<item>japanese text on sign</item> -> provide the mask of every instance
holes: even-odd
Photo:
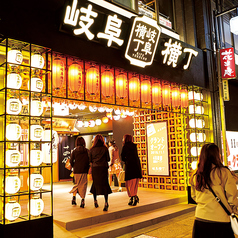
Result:
[[[221,69],[221,73],[222,79],[229,79],[236,78],[235,64],[234,53],[234,49],[232,48],[229,48],[225,49],[221,49],[220,52]]]

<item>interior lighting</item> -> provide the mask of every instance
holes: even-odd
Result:
[[[21,211],[21,207],[20,204],[14,201],[9,201],[11,202],[6,203],[5,210],[6,210],[5,217],[7,220],[12,221],[16,220],[20,215]]]
[[[20,188],[21,182],[19,178],[17,177],[19,176],[15,176],[12,175],[8,176],[6,178],[6,187],[5,189],[6,193],[13,194],[18,192]]]
[[[22,64],[23,60],[23,56],[20,50],[15,49],[11,49],[13,50],[8,51],[7,56],[7,60],[9,63],[18,64],[18,65]]]
[[[114,89],[114,77],[111,71],[109,70],[111,69],[106,69],[102,74],[101,76],[101,80],[102,94],[107,98],[111,97],[113,95]]]
[[[121,73],[120,72],[116,78],[116,95],[121,99],[123,99],[127,97],[127,76],[125,74]]]
[[[22,104],[19,99],[11,98],[7,100],[7,112],[8,114],[17,115],[21,112],[22,106]]]
[[[20,138],[22,129],[21,130],[21,126],[17,124],[13,123],[12,124],[8,124],[6,128],[6,138],[9,140],[18,140]]]
[[[40,68],[41,70],[44,66],[44,59],[40,53],[36,53],[32,55],[31,58],[31,67]]]
[[[92,66],[87,70],[86,75],[86,88],[89,94],[92,95],[96,95],[97,91],[98,93],[99,87],[99,72],[97,68],[94,65]]]
[[[75,62],[71,64],[68,70],[68,84],[69,88],[72,92],[77,93],[81,89],[83,84],[82,67],[76,62]]]
[[[16,89],[20,89],[20,88],[22,84],[22,79],[20,75],[16,73],[13,72],[7,75],[7,87],[10,88]]]
[[[44,203],[42,199],[38,197],[32,197],[34,198],[30,199],[30,214],[33,216],[39,216],[43,211],[44,207]],[[28,210],[29,208],[29,203],[28,205]]]
[[[59,58],[55,58],[53,62],[52,76],[52,80],[53,88],[57,90],[59,90],[61,88],[65,78],[65,66],[63,61]]]
[[[140,85],[139,78],[135,76],[133,76],[129,81],[129,99],[134,102],[138,101],[139,99],[140,88],[139,85]]]

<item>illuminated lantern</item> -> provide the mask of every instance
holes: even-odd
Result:
[[[112,112],[113,110],[113,108],[106,108],[106,112],[109,113],[107,112]]]
[[[7,75],[7,87],[9,88],[20,89],[20,88],[22,84],[22,79],[20,75],[16,73],[11,73]]]
[[[194,114],[195,112],[195,105],[189,105],[189,114]]]
[[[94,66],[92,66],[87,70],[86,75],[86,88],[89,94],[92,95],[96,95],[97,91],[98,93],[99,87],[99,74],[98,69]]]
[[[121,99],[123,99],[127,97],[127,78],[125,74],[121,73],[116,77],[116,95]]]
[[[120,109],[118,109],[114,110],[114,111],[116,115],[120,115],[121,113]]]
[[[191,132],[190,137],[191,142],[205,142],[206,138],[206,135],[203,133],[192,133]]]
[[[5,218],[10,221],[14,221],[15,220],[19,217],[21,212],[21,208],[20,204],[14,201],[11,201],[7,203],[5,207]]]
[[[32,77],[31,80],[31,91],[37,92],[41,92],[43,88],[43,82],[40,78],[34,77]],[[29,84],[28,87],[29,89]]]
[[[22,51],[20,51],[16,49],[11,49],[13,50],[8,51],[7,56],[7,62],[20,65],[21,63],[22,65],[23,60],[23,56],[21,52]]]
[[[96,112],[97,111],[97,107],[95,106],[89,106],[89,111],[92,112]]]
[[[101,125],[101,119],[96,119],[95,123],[96,123],[97,126]]]
[[[17,150],[7,150],[6,153],[6,165],[9,167],[15,167],[19,165],[21,159],[21,155],[19,151]]]
[[[40,174],[33,173],[35,174],[31,174],[30,177],[30,189],[34,191],[41,189],[43,185],[44,181],[43,176]],[[28,179],[28,186],[29,184],[29,177]]]
[[[82,69],[80,65],[77,63],[75,62],[71,64],[68,70],[68,85],[70,90],[75,93],[79,91],[81,91],[80,90],[82,86],[83,79],[82,74]]]
[[[202,128],[206,127],[205,126],[205,121],[202,119],[197,119],[196,123],[196,127],[201,129]]]
[[[120,116],[122,117],[120,118],[124,118],[123,119],[127,117],[127,115],[125,111],[122,111]]]
[[[86,107],[87,106],[83,104],[79,104],[81,105],[78,105],[78,109],[80,110],[84,110]]]
[[[191,100],[203,101],[203,94],[199,92],[191,91],[188,93],[188,99]]]
[[[36,100],[32,100],[31,103],[31,116],[41,116],[43,112],[43,106],[41,101]]]
[[[6,128],[6,138],[9,140],[18,140],[20,138],[21,134],[21,126],[17,124],[8,124]]]
[[[89,123],[89,127],[94,127],[96,124],[94,120],[90,120]]]
[[[34,53],[31,57],[31,67],[34,67],[42,69],[44,66],[44,59],[41,54],[37,53],[35,55]]]
[[[69,114],[69,108],[67,104],[61,103],[54,103],[53,106],[54,109],[53,114],[59,116],[68,116]]]
[[[89,122],[88,121],[84,121],[84,127],[88,127],[89,126]]]
[[[19,99],[8,99],[7,102],[7,112],[8,114],[17,115],[21,112],[22,106],[22,104]]]
[[[133,100],[131,101],[135,102],[139,100],[140,86],[139,88],[140,83],[138,78],[134,76],[135,77],[132,77],[129,81],[129,96],[130,100]]]
[[[106,110],[105,107],[99,107],[98,110],[101,114],[102,113]]]
[[[18,192],[20,188],[21,183],[20,179],[16,176],[9,176],[7,177],[6,178],[6,187],[5,189],[6,193],[13,194]]]
[[[188,107],[188,93],[187,89],[181,89],[180,93],[181,97],[181,107],[184,108]]]
[[[79,120],[75,123],[77,123],[77,127],[79,128],[83,127],[84,124],[83,121]]]
[[[44,207],[44,203],[42,199],[37,197],[32,197],[34,198],[30,199],[30,214],[33,216],[39,216],[43,211]],[[29,208],[29,203],[28,205],[28,210]]]
[[[179,107],[180,105],[180,95],[179,88],[176,86],[175,85],[172,89],[172,106],[175,107]]]
[[[154,83],[153,81],[152,88],[152,100],[154,105],[160,105],[162,100],[161,95],[161,83],[159,81],[155,81]]]
[[[31,150],[30,153],[30,165],[33,166],[39,166],[43,161],[43,155],[41,150]]]
[[[204,107],[202,106],[196,106],[195,110],[196,114],[204,114]]]
[[[170,85],[167,83],[166,82],[163,86],[162,90],[162,94],[163,104],[165,106],[169,106],[171,104],[170,89]]]
[[[107,98],[108,98],[113,95],[114,91],[114,79],[113,75],[109,69],[107,69],[102,73],[101,80],[101,86],[102,94]]]
[[[103,117],[102,120],[102,122],[106,124],[106,122],[107,124],[109,120],[108,117]]]
[[[141,98],[142,102],[146,103],[146,104],[150,102],[151,100],[151,84],[150,80],[146,79],[142,81],[141,84]]]
[[[195,156],[199,156],[200,152],[202,148],[203,147],[192,147],[191,150],[191,155],[197,157]]]
[[[106,112],[106,116],[111,119],[112,119],[112,112],[108,112],[107,114]]]
[[[198,160],[197,162],[196,160],[191,163],[191,168],[194,170],[198,169],[197,168]]]
[[[113,119],[117,121],[118,120],[120,119],[120,115],[115,115],[114,114]]]
[[[189,120],[189,124],[190,128],[195,128],[196,126],[197,119],[196,119],[193,118]]]
[[[53,88],[59,90],[62,86],[63,82],[65,78],[65,69],[64,62],[59,58],[55,58],[53,62],[52,76],[52,80]]]
[[[38,125],[31,125],[30,128],[30,139],[33,141],[40,141],[42,139],[43,135],[43,130],[42,126]]]

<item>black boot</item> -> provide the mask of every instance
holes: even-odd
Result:
[[[76,201],[76,197],[74,196],[73,195],[72,201],[72,205],[77,205]]]
[[[137,204],[138,202],[139,204],[139,197],[137,195],[134,197],[134,201],[132,205],[132,206],[136,206]]]
[[[85,204],[84,198],[83,200],[82,198],[80,207],[83,208],[84,208]]]
[[[134,196],[133,196],[131,197],[130,198],[128,204],[128,205],[132,205],[133,203]]]
[[[109,202],[106,202],[104,207],[103,211],[108,211],[109,204],[107,203]]]

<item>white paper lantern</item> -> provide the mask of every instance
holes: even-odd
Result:
[[[30,189],[34,191],[41,189],[43,185],[44,181],[43,176],[40,174],[34,174],[36,173],[30,175]],[[29,178],[28,180],[28,186],[29,184]]]
[[[94,127],[96,124],[94,120],[90,120],[89,123],[89,127]]]
[[[205,142],[206,138],[206,137],[205,133],[192,133],[191,132],[190,137],[191,142]]]
[[[204,114],[204,107],[202,106],[196,106],[195,111],[196,114]]]
[[[189,105],[189,114],[194,114],[195,112],[195,105]]]
[[[22,79],[20,75],[16,73],[11,73],[7,75],[7,87],[9,88],[20,89],[20,88],[22,84]]]
[[[21,183],[20,179],[16,176],[9,176],[7,177],[6,178],[6,187],[5,189],[6,193],[13,194],[18,192],[20,188]]]
[[[7,60],[9,63],[18,64],[18,65],[22,64],[23,59],[23,55],[22,55],[21,51],[14,49],[9,51],[8,50],[7,56]]]
[[[40,78],[34,77],[32,77],[31,80],[31,91],[37,92],[41,92],[43,88],[43,82]],[[28,89],[30,88],[29,83],[28,81]]]
[[[33,141],[40,141],[42,139],[43,135],[43,130],[42,126],[38,125],[31,125],[30,128],[30,139]]]
[[[194,98],[194,96],[195,92],[193,91],[189,91],[188,94],[188,98],[189,100],[193,100]]]
[[[21,134],[21,126],[17,124],[8,124],[6,127],[6,138],[9,140],[18,140],[20,138]]]
[[[103,117],[102,120],[102,122],[106,124],[106,122],[107,124],[109,120],[108,117]]]
[[[79,128],[83,127],[84,124],[83,121],[79,120],[75,123],[77,123],[77,127]]]
[[[34,67],[42,69],[44,66],[44,58],[38,53],[34,54],[31,56],[31,67]]]
[[[95,106],[89,106],[90,113],[91,112],[96,112],[97,111],[97,107]]]
[[[190,136],[190,141],[193,142],[197,142],[197,133],[191,133]]]
[[[10,201],[10,202],[6,204],[5,209],[5,218],[10,221],[14,221],[15,220],[19,217],[21,212],[21,208],[20,204],[14,201]]]
[[[230,21],[230,30],[233,34],[238,35],[238,16],[231,18]]]
[[[22,106],[22,104],[19,99],[8,99],[7,102],[7,113],[13,115],[17,115],[21,112]]]
[[[105,107],[99,107],[98,110],[101,114],[102,113],[106,110]]]
[[[43,106],[41,101],[36,100],[32,100],[31,103],[31,116],[41,116],[43,112]]]
[[[96,123],[97,126],[100,126],[102,122],[101,119],[96,119],[95,123]]]
[[[33,216],[38,216],[42,213],[44,208],[44,204],[43,200],[37,197],[32,197],[34,198],[30,199],[30,214]],[[29,203],[28,205],[28,210],[29,208]]]
[[[21,159],[21,155],[19,151],[17,150],[7,150],[6,153],[6,165],[9,167],[15,167],[19,165]]]
[[[194,94],[194,99],[198,101],[203,101],[203,94],[199,92],[198,92]]]
[[[191,165],[192,169],[195,170],[197,169],[198,160],[197,162],[196,160],[192,162]]]
[[[205,121],[202,119],[197,119],[196,122],[196,127],[199,128],[204,128],[205,126]]]
[[[84,121],[84,127],[88,127],[89,126],[89,122],[88,121]]]
[[[191,150],[191,155],[194,156],[199,156],[200,152],[202,148],[203,147],[192,147]]]
[[[43,161],[43,155],[41,150],[31,150],[30,153],[30,165],[33,166],[39,166]]]
[[[83,110],[87,107],[83,104],[79,104],[81,105],[78,105],[78,109],[81,110]]]
[[[193,118],[189,120],[189,124],[190,128],[195,128],[196,126],[196,119]]]
[[[118,115],[122,114],[121,113],[121,112],[118,108],[116,111],[115,109],[115,114]]]
[[[115,115],[114,114],[113,119],[117,121],[118,120],[120,119],[120,115]]]

